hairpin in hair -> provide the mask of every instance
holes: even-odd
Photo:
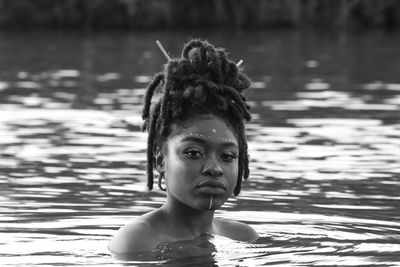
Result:
[[[159,40],[156,40],[156,43],[164,55],[168,61],[171,61],[171,59],[166,51]]]
[[[167,61],[171,61],[171,59],[166,51],[159,40],[156,40],[156,43],[164,55],[166,57]],[[240,67],[243,62],[243,60],[241,60],[235,65],[238,67]]]

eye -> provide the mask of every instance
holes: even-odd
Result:
[[[221,155],[221,159],[226,162],[232,162],[233,160],[237,159],[237,155],[233,153],[224,153]]]
[[[194,149],[189,149],[184,152],[184,156],[185,154],[188,158],[193,159],[198,159],[202,158],[203,154],[202,155],[201,151]]]

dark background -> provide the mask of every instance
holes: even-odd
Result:
[[[0,0],[0,27],[4,29],[46,28],[61,29],[121,29],[125,30],[138,29],[144,29],[218,27],[249,28],[272,27],[318,27],[373,28],[377,27],[392,30],[399,27],[400,1],[392,0],[248,0],[183,0],[65,0],[61,1],[49,0]]]

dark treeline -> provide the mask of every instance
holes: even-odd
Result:
[[[0,0],[0,28],[24,28],[28,27],[45,28],[98,29],[111,28],[132,29],[167,28],[196,27],[238,27],[242,28],[272,26],[301,26],[305,25],[318,26],[347,27],[375,27],[394,28],[400,26],[400,0],[395,0]]]

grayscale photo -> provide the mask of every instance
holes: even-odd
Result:
[[[155,266],[276,267],[307,266],[400,267],[400,1],[392,0],[118,0],[0,0],[0,267],[89,266]]]

